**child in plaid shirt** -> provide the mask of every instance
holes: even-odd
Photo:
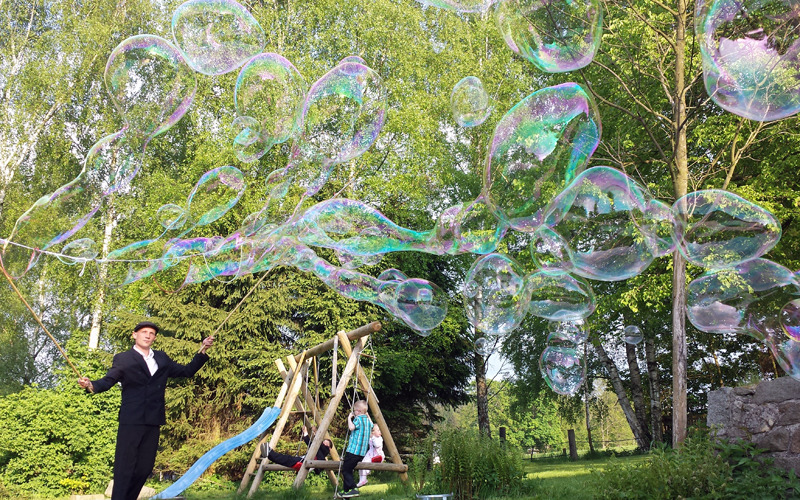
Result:
[[[354,478],[354,470],[356,466],[363,458],[367,451],[372,428],[373,425],[367,414],[367,403],[363,400],[359,400],[354,403],[352,411],[348,417],[348,427],[351,433],[344,457],[341,471],[343,482],[343,492],[338,495],[339,498],[350,498],[360,496]]]

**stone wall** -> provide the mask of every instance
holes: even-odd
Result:
[[[793,469],[800,475],[800,382],[787,376],[774,380],[765,381],[753,386],[719,389],[708,394],[708,409],[707,424],[718,437],[732,439],[744,439],[752,442],[759,448],[768,450],[766,455],[773,458],[776,466],[786,469]]]

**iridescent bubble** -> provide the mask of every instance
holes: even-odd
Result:
[[[191,67],[196,71],[205,75],[220,75],[234,70],[264,49],[266,37],[260,25],[245,7],[232,0],[189,0],[178,7],[172,15],[172,31],[175,42]]]
[[[530,302],[528,310],[533,315],[556,322],[569,321],[576,321],[590,316],[596,310],[596,299],[590,284],[584,279],[575,277],[565,273],[551,273],[539,271],[526,276],[527,287],[531,290]]]
[[[370,255],[381,254],[393,251],[422,249],[428,234],[409,230],[396,225],[383,214],[365,203],[347,199],[332,199],[316,204],[305,212],[297,224],[300,241],[305,244],[337,249],[343,252],[358,255]]]
[[[800,16],[796,0],[698,0],[696,8],[695,27],[700,44],[705,85],[709,95],[722,108],[740,116],[759,121],[769,121],[788,117],[800,111],[800,37],[797,28]]]
[[[555,393],[571,396],[577,393],[584,380],[584,361],[580,352],[573,347],[551,345],[545,348],[540,358],[539,363],[540,372],[548,385]]]
[[[184,208],[174,204],[166,204],[161,206],[157,212],[156,217],[159,222],[165,229],[169,230],[180,229],[185,223],[187,221],[186,212]]]
[[[466,276],[464,294],[465,311],[470,322],[477,330],[490,334],[505,334],[514,330],[520,323],[526,314],[531,292],[525,283],[523,268],[510,257],[499,254],[489,254],[477,260],[471,267]]]
[[[231,127],[235,133],[233,144],[235,154],[243,163],[251,163],[256,161],[262,157],[270,148],[272,144],[262,133],[262,129],[261,125],[255,118],[247,116],[236,116],[232,122]]]
[[[100,139],[88,152],[83,168],[77,177],[54,192],[37,200],[17,221],[8,240],[18,245],[5,244],[3,251],[4,265],[11,275],[17,277],[24,275],[38,260],[39,252],[29,250],[25,247],[45,250],[67,240],[80,230],[100,209],[104,199],[109,194],[127,190],[142,163],[143,149],[142,143],[130,140],[123,130]]]
[[[654,260],[654,242],[642,229],[646,205],[642,189],[623,173],[609,167],[594,167],[581,174],[560,194],[548,205],[544,222],[563,238],[571,251],[571,260],[575,273],[588,278],[603,281],[620,281],[639,274]]]
[[[181,119],[191,105],[196,89],[196,81],[194,73],[185,62],[179,51],[164,39],[154,35],[138,35],[125,40],[112,51],[105,69],[105,83],[112,100],[127,124],[127,134],[134,134],[149,139],[166,131]]]
[[[654,199],[650,199],[647,203],[644,215],[644,222],[642,229],[646,234],[654,240],[653,248],[655,257],[662,257],[672,253],[676,247],[675,241],[673,235],[674,218],[671,211],[671,207],[661,201]]]
[[[491,344],[486,337],[479,337],[475,342],[475,349],[478,354],[482,356],[487,356],[491,354],[492,350]]]
[[[782,307],[780,314],[780,321],[784,331],[788,337],[794,341],[800,342],[800,299],[794,299]]]
[[[378,277],[379,280],[384,281],[395,281],[399,282],[406,281],[408,278],[403,272],[394,268],[390,268],[383,271]]]
[[[475,13],[487,11],[497,0],[416,0],[424,6],[430,6],[462,13]]]
[[[727,191],[717,190],[703,190],[690,193],[676,201],[672,207],[675,223],[675,240],[683,256],[691,263],[710,269],[732,267],[749,260],[762,256],[777,244],[781,235],[781,226],[772,214],[763,208]]]
[[[623,338],[624,342],[634,345],[639,344],[643,340],[643,336],[638,326],[632,325],[628,325],[623,330]]]
[[[793,273],[784,267],[765,259],[755,259],[730,269],[711,270],[693,281],[687,286],[687,316],[691,323],[701,331],[716,333],[746,333],[763,340],[766,336],[786,335],[780,323],[779,317],[785,305],[800,296],[800,289]]]
[[[572,263],[572,252],[567,241],[562,236],[546,226],[542,226],[534,232],[530,244],[530,248],[532,259],[535,265],[543,271],[553,273],[571,272],[574,267]]]
[[[515,52],[523,56],[543,71],[554,73],[570,71],[584,67],[591,62],[599,46],[602,32],[602,9],[598,0],[504,0],[496,3],[495,16],[500,31],[507,45]]]
[[[790,376],[796,380],[800,381],[800,343],[791,339],[787,339],[785,335],[771,335],[764,339],[764,343],[769,347],[774,357],[783,370]]]
[[[535,91],[516,105],[500,120],[494,131],[484,173],[484,193],[487,203],[498,218],[520,231],[532,232],[541,225],[541,209],[584,169],[589,158],[599,144],[600,136],[599,114],[587,92],[577,84],[568,83]]]
[[[204,174],[195,186],[188,198],[186,211],[193,224],[197,226],[207,225],[225,215],[232,207],[236,205],[243,194],[246,186],[242,172],[232,166],[223,166],[212,170]]]
[[[484,89],[483,84],[477,77],[472,76],[468,76],[459,81],[454,87],[451,94],[451,107],[454,120],[462,127],[473,127],[481,125],[488,117],[491,112],[489,104],[489,97]]]
[[[550,332],[546,340],[547,345],[553,347],[560,347],[575,348],[576,344],[573,336],[568,333],[565,328],[560,327],[554,331]]]
[[[336,66],[310,87],[304,103],[302,113],[302,123],[303,131],[299,144],[302,155],[318,161],[326,160],[334,164],[344,162],[363,154],[374,142],[384,123],[387,104],[386,99],[387,95],[385,87],[379,75],[364,64],[349,59]]]
[[[306,81],[292,63],[280,55],[272,53],[265,53],[254,57],[243,67],[237,78],[234,96],[237,114],[252,117],[260,124],[262,140],[268,143],[267,149],[273,145],[285,142],[299,133],[299,123],[305,96],[308,88]]]
[[[83,238],[71,242],[66,245],[57,256],[60,261],[68,265],[74,265],[78,263],[84,263],[92,260],[99,254],[95,241],[88,238]]]
[[[493,252],[506,233],[508,226],[498,221],[485,202],[482,195],[456,214],[457,232],[460,251],[477,254],[487,254]]]
[[[396,302],[400,318],[408,325],[419,332],[429,332],[442,322],[447,313],[448,307],[447,294],[435,284],[423,279],[409,279],[397,285],[396,294]]]

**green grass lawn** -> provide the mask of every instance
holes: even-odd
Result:
[[[582,459],[576,462],[560,459],[524,459],[526,479],[532,493],[526,496],[515,496],[512,498],[551,499],[593,499],[593,491],[590,479],[592,470],[603,470],[609,467],[633,463],[644,460],[644,455],[613,458]],[[318,485],[306,487],[304,491],[298,492],[292,490],[286,479],[286,486],[271,486],[263,483],[257,494],[253,496],[253,500],[313,500],[332,499],[334,489],[329,485]],[[373,473],[370,477],[370,483],[360,489],[361,497],[379,500],[405,500],[414,498],[414,492],[403,488],[393,473]],[[200,484],[192,487],[185,494],[186,500],[215,500],[220,499],[243,500],[246,496],[237,496],[235,492],[237,484],[231,483],[202,484],[202,479]],[[289,473],[271,473],[284,474],[290,479]]]
[[[560,460],[541,459],[527,462],[526,469],[526,479],[538,480],[539,484],[536,489],[537,495],[533,498],[552,499],[593,499],[593,492],[590,480],[592,470],[603,470],[609,467],[639,462],[645,459],[646,455],[637,455],[614,458],[582,459],[576,462]]]

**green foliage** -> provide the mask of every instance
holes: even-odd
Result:
[[[464,430],[443,431],[439,436],[439,453],[441,473],[441,484],[454,493],[457,499],[487,498],[492,495],[505,495],[519,491],[522,485],[523,471],[521,457],[516,448],[508,446],[498,440],[488,438],[474,431]]]
[[[601,472],[595,472],[595,483],[598,498],[611,499],[651,499],[696,498],[708,499],[795,498],[800,492],[800,483],[796,475],[771,467],[771,463],[758,456],[763,452],[749,443],[712,442],[705,432],[696,432],[688,438],[679,450],[672,450],[666,447],[657,448],[648,459],[634,464],[608,468]]]
[[[103,489],[111,474],[116,433],[116,417],[119,407],[119,396],[117,388],[100,395],[89,396],[72,383],[64,383],[53,389],[41,389],[29,386],[19,392],[0,398],[0,481],[12,495],[42,494],[46,495],[84,492],[90,488]]]

